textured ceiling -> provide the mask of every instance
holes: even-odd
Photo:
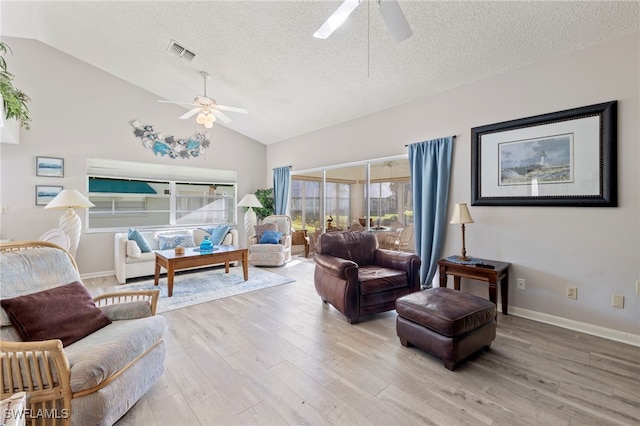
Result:
[[[214,77],[208,82],[207,94],[221,104],[245,107],[249,115],[227,113],[233,120],[227,127],[265,144],[271,144],[551,58],[571,51],[588,47],[638,31],[640,27],[639,2],[569,2],[399,1],[414,33],[413,37],[399,44],[394,43],[381,18],[375,1],[363,0],[347,22],[327,40],[314,39],[311,35],[339,5],[340,1],[170,1],[122,2],[106,1],[36,2],[3,0],[1,4],[1,35],[34,38],[153,93],[163,99],[189,101],[204,91],[199,70],[208,71]],[[198,55],[189,63],[168,53],[167,48],[172,38]]]

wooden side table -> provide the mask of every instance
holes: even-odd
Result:
[[[484,264],[494,265],[494,269],[480,267],[473,264],[462,264],[449,261],[445,259],[442,259],[437,262],[439,266],[440,287],[447,287],[447,275],[452,275],[454,278],[454,288],[460,291],[460,279],[464,277],[481,281],[487,282],[489,286],[489,298],[493,303],[497,305],[497,289],[498,283],[500,283],[502,312],[504,315],[508,315],[508,271],[510,263],[498,261],[482,259],[476,259]]]

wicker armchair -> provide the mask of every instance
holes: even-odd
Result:
[[[94,298],[94,302],[113,323],[65,347],[59,339],[25,342],[20,340],[12,326],[3,317],[0,344],[0,382],[1,398],[5,399],[18,392],[26,392],[28,397],[27,414],[31,413],[31,424],[64,425],[113,424],[131,407],[164,371],[166,321],[163,317],[155,316],[159,290],[136,292],[120,292],[104,294]],[[69,280],[80,281],[76,263],[70,253],[53,243],[42,241],[29,241],[0,244],[0,275],[3,287],[3,299],[35,293],[64,285]],[[124,329],[143,336],[130,347],[126,344],[133,341]],[[113,332],[113,325],[125,321],[128,325]],[[131,353],[137,349],[141,353]]]

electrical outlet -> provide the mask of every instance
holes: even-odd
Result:
[[[520,290],[525,290],[526,288],[526,282],[524,278],[517,278],[517,288]]]
[[[571,299],[577,299],[577,287],[567,287],[567,297]]]
[[[624,309],[624,295],[612,294],[612,307],[623,309]]]

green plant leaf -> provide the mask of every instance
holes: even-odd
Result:
[[[8,52],[11,53],[11,50],[7,44],[0,41],[0,95],[2,96],[6,119],[14,119],[18,120],[23,128],[29,131],[31,118],[28,106],[30,99],[23,91],[14,86],[13,81],[14,76],[8,71],[5,56]]]
[[[255,191],[255,195],[263,206],[262,208],[254,208],[257,217],[261,220],[266,217],[274,214],[274,199],[273,188],[269,188],[267,189],[259,189]]]

